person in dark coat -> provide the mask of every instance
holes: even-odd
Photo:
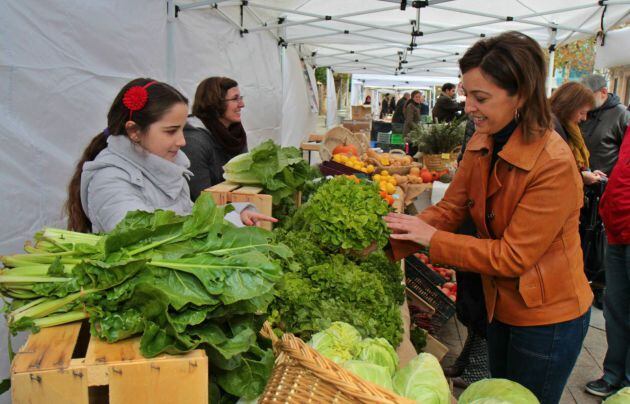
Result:
[[[455,101],[456,86],[451,83],[445,83],[442,87],[442,92],[436,101],[432,112],[433,118],[439,122],[451,122],[457,115],[463,111],[464,107],[463,105]]]
[[[385,116],[386,115],[390,113],[389,108],[390,101],[389,100],[389,94],[385,94],[384,98],[382,99],[381,106],[380,119],[384,118]]]
[[[404,124],[405,119],[404,114],[404,110],[406,102],[410,99],[410,94],[406,92],[403,95],[398,101],[395,106],[394,113],[392,119],[392,123],[395,123]]]
[[[608,92],[606,80],[602,75],[591,75],[582,80],[582,83],[594,92],[595,100],[594,108],[589,112],[587,118],[580,126],[590,153],[590,165],[593,170],[599,170],[609,175],[617,160],[620,147],[630,119],[630,113],[621,102],[618,96]]]
[[[191,162],[190,169],[194,175],[189,181],[191,198],[194,202],[204,189],[224,181],[223,176],[223,166],[232,158],[248,151],[246,134],[241,122],[241,111],[245,105],[236,81],[226,77],[211,77],[202,81],[197,88],[192,111],[192,115],[200,120],[202,125],[196,127],[188,123],[184,129],[186,144],[182,149]]]
[[[394,95],[391,96],[393,97],[391,97],[388,109],[389,109],[389,113],[392,114],[395,112],[396,104],[396,100]]]

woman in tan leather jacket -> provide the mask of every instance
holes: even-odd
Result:
[[[592,295],[584,273],[578,228],[579,213],[582,203],[582,184],[573,155],[566,142],[553,130],[550,111],[545,95],[546,64],[542,49],[534,40],[521,33],[509,32],[492,38],[481,40],[471,47],[459,62],[467,95],[466,112],[475,122],[476,132],[469,142],[459,168],[442,201],[417,216],[391,214],[385,218],[393,232],[391,241],[394,258],[400,258],[428,246],[432,262],[449,265],[481,274],[489,322],[488,331],[489,360],[492,377],[511,379],[531,389],[542,403],[557,403],[578,356],[588,328]],[[466,217],[472,218],[478,231],[477,237],[453,234]]]

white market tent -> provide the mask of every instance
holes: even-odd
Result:
[[[223,75],[237,79],[247,102],[243,120],[252,147],[268,137],[284,145],[297,145],[315,127],[317,102],[312,66],[327,66],[339,72],[379,75],[397,75],[418,86],[457,76],[457,60],[468,47],[482,36],[491,36],[507,30],[519,30],[537,39],[545,48],[603,32],[629,17],[630,0],[444,0],[418,1],[378,0],[262,0],[246,1],[204,0],[47,0],[34,1],[0,0],[0,189],[4,190],[0,202],[0,253],[19,253],[22,243],[45,225],[63,226],[62,205],[67,196],[66,187],[78,157],[90,138],[104,127],[109,104],[120,87],[134,77],[145,76],[170,82],[192,99],[197,82],[208,76]],[[0,379],[7,374],[6,349],[0,350]],[[7,394],[0,401],[9,402]]]

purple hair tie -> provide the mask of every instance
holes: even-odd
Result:
[[[109,129],[107,126],[103,131],[104,136],[107,137],[110,135]]]

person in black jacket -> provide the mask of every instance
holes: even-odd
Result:
[[[191,162],[190,169],[194,175],[189,181],[191,198],[194,202],[204,189],[223,181],[223,166],[231,159],[237,155],[248,152],[247,137],[241,122],[241,111],[245,105],[236,81],[226,77],[211,77],[202,81],[197,88],[191,114],[202,122],[202,126],[195,127],[188,123],[184,129],[186,144],[182,149]]]
[[[404,114],[404,110],[406,103],[410,98],[410,94],[407,92],[403,94],[403,96],[398,101],[395,106],[394,113],[392,119],[392,123],[404,124],[405,119]]]
[[[463,105],[455,101],[456,86],[451,83],[445,83],[442,87],[442,93],[437,99],[432,112],[433,118],[439,122],[451,122],[457,115],[463,111],[464,107]]]

